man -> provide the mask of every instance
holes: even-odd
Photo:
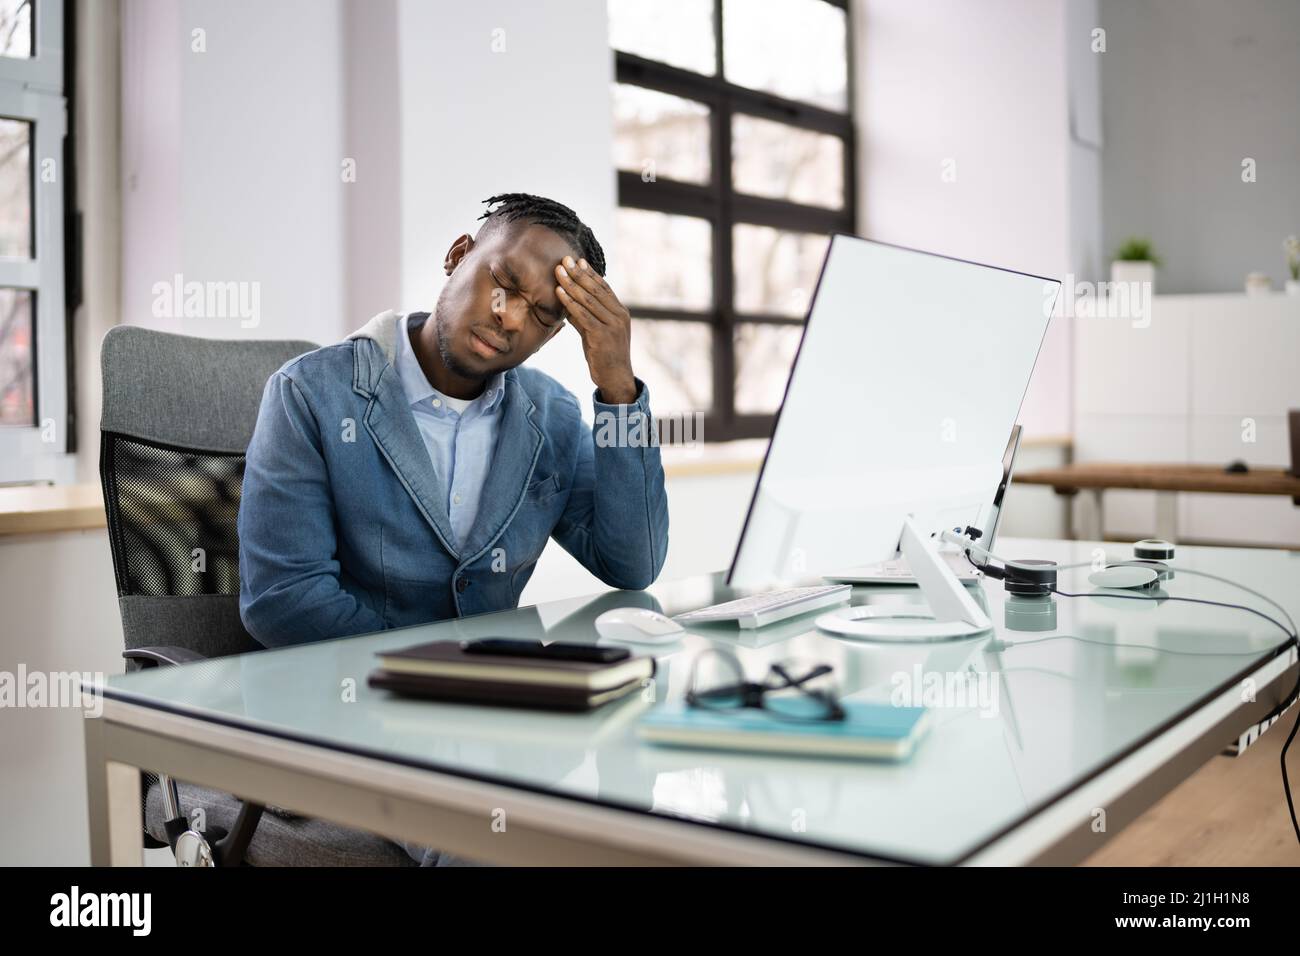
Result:
[[[652,443],[648,392],[630,368],[630,315],[606,282],[603,251],[589,228],[566,206],[543,197],[514,193],[490,197],[477,236],[460,235],[443,262],[448,278],[431,315],[382,313],[342,341],[291,360],[268,380],[247,458],[239,518],[242,620],[250,635],[270,648],[514,607],[551,536],[603,582],[618,588],[644,589],[659,575],[667,549],[668,514],[659,449]],[[567,319],[580,336],[593,383],[596,432],[582,421],[578,400],[545,373],[519,366],[559,332]]]

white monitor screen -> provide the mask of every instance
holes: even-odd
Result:
[[[895,553],[905,517],[929,531],[972,524],[998,487],[1008,436],[1014,426],[1059,289],[1058,281],[883,244],[839,234],[831,242],[729,578],[738,587],[797,580],[846,567],[888,559]]]

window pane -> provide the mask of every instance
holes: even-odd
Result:
[[[707,183],[710,177],[708,108],[701,103],[636,86],[614,84],[614,125],[615,160],[616,168],[636,173],[649,181],[661,178],[694,183]]]
[[[31,256],[31,195],[32,175],[30,159],[31,122],[0,117],[0,256],[27,258]]]
[[[634,319],[632,323],[631,354],[634,373],[645,382],[650,395],[652,413],[658,416],[709,411],[712,407],[712,343],[710,327],[704,323],[679,321]]]
[[[803,329],[803,325],[772,325],[741,322],[735,327],[735,407],[738,414],[769,414],[776,411],[782,400],[790,371]]]
[[[844,145],[840,138],[742,114],[734,114],[732,125],[733,149],[733,185],[737,192],[836,209],[842,208],[844,203],[843,170]]]
[[[734,259],[735,307],[738,313],[787,315],[797,317],[805,316],[829,240],[825,235],[779,231],[769,227],[738,223],[733,230]]]
[[[626,305],[701,311],[709,310],[712,301],[711,262],[711,226],[707,220],[622,207],[617,210],[617,248],[620,259],[632,266],[620,271],[619,296]]]
[[[713,24],[713,0],[609,0],[608,7],[611,45],[618,50],[711,76],[716,73]]]
[[[35,424],[35,415],[33,379],[33,307],[34,295],[31,291],[0,287],[0,426],[31,426]]]
[[[740,85],[842,111],[847,109],[846,12],[821,0],[724,0],[723,11],[724,59],[726,78]]]
[[[31,0],[0,0],[0,55],[12,57],[29,58],[32,54],[33,41]]]

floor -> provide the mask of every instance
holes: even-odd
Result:
[[[1294,832],[1283,790],[1279,761],[1281,748],[1297,717],[1292,709],[1239,758],[1216,757],[1084,862],[1090,866],[1300,866],[1300,845]],[[1300,733],[1288,752],[1288,767],[1294,799],[1300,804]]]

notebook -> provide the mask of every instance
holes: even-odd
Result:
[[[589,710],[639,691],[645,684],[645,678],[637,678],[616,687],[593,692],[582,687],[554,686],[532,683],[507,683],[477,680],[469,681],[396,673],[381,669],[372,672],[367,679],[371,688],[388,690],[401,695],[453,702],[574,711]]]
[[[601,691],[620,686],[630,681],[652,676],[654,668],[653,657],[633,656],[613,664],[593,662],[469,653],[455,641],[438,641],[377,655],[383,668],[394,673],[459,679],[584,688],[589,691]]]
[[[906,759],[930,725],[927,709],[848,701],[840,702],[847,715],[843,721],[794,721],[773,716],[760,708],[748,708],[724,712],[692,707],[682,703],[663,704],[644,715],[637,726],[639,735],[649,742],[672,746],[822,756],[899,760]]]
[[[457,642],[441,641],[379,654],[381,668],[369,674],[368,686],[401,694],[449,701],[568,710],[587,710],[637,691],[656,673],[653,657],[635,656],[613,663],[606,663],[467,653]]]

